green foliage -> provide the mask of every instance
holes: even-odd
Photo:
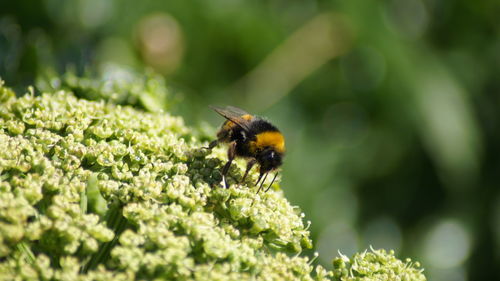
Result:
[[[165,113],[149,113],[107,101],[91,101],[79,99],[69,92],[60,90],[36,96],[32,93],[18,97],[1,83],[0,88],[0,180],[0,275],[5,280],[123,280],[145,279],[186,280],[328,280],[334,273],[313,265],[309,258],[300,256],[302,249],[313,247],[308,231],[302,220],[303,215],[290,205],[277,186],[267,193],[255,194],[256,189],[252,184],[258,175],[252,174],[242,186],[233,184],[242,177],[242,167],[232,167],[227,181],[232,184],[229,189],[220,188],[220,171],[224,150],[207,151],[181,119]],[[402,270],[405,280],[426,280],[420,273]],[[387,272],[395,272],[391,276],[399,276],[392,265],[401,263],[391,256],[390,263],[380,265]],[[369,255],[363,254],[354,259],[374,263]]]

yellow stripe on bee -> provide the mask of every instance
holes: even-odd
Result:
[[[225,130],[227,130],[231,129],[234,125],[235,127],[235,123],[231,122],[233,121],[226,120],[223,125],[222,129]]]
[[[256,135],[256,140],[253,145],[255,149],[256,148],[273,147],[276,151],[280,153],[284,153],[285,149],[285,142],[284,137],[280,132],[272,131],[267,131],[269,132],[264,132]]]
[[[232,128],[236,125],[233,121],[228,120],[227,119],[223,125],[223,129],[226,130],[228,130]],[[253,119],[253,116],[248,114],[246,114],[241,116],[242,119],[249,121]]]

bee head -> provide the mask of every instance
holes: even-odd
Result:
[[[261,173],[265,173],[275,169],[282,165],[282,154],[275,151],[275,150],[271,148],[267,148],[262,151],[262,152],[258,153],[256,158],[258,162],[260,165],[260,171]]]

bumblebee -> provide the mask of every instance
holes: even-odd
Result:
[[[220,143],[225,143],[229,144],[228,153],[228,161],[222,169],[222,175],[227,188],[225,177],[235,157],[240,157],[248,159],[246,170],[241,181],[244,181],[252,167],[256,164],[260,166],[259,171],[260,173],[256,185],[262,180],[262,182],[257,192],[261,190],[263,184],[269,172],[273,171],[281,166],[283,157],[285,152],[285,139],[281,132],[273,125],[269,122],[258,117],[252,115],[239,108],[228,106],[224,108],[212,106],[209,106],[215,111],[226,119],[217,134],[217,139],[210,143],[208,148],[212,149]],[[271,186],[278,174],[276,173],[266,192]]]

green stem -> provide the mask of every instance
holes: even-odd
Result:
[[[26,259],[29,264],[34,264],[36,259],[35,256],[31,250],[25,242],[21,242],[16,245],[16,246],[19,251],[23,253]]]
[[[85,274],[89,270],[95,268],[99,264],[103,263],[109,258],[111,250],[116,244],[118,240],[120,235],[126,227],[127,221],[122,214],[122,206],[119,202],[115,202],[108,210],[106,217],[108,227],[112,229],[115,234],[115,236],[112,241],[103,244],[84,267],[80,271]]]
[[[88,202],[87,191],[85,188],[80,194],[80,205],[82,215],[87,213]]]

